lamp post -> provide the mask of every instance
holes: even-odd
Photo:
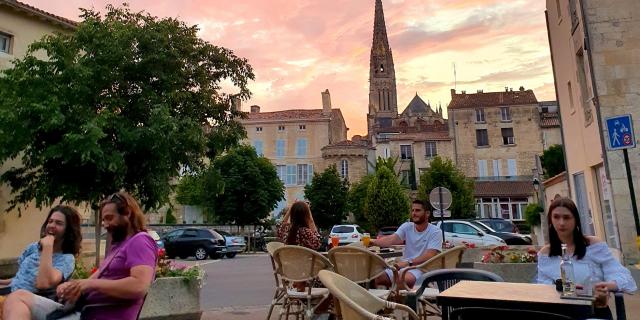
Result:
[[[544,197],[544,185],[540,181],[540,173],[538,168],[532,169],[533,173],[533,178],[532,182],[536,197],[536,202],[542,209],[540,216],[540,224],[543,237],[545,243],[548,242],[548,225],[546,217]]]

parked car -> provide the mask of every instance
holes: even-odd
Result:
[[[329,246],[331,243],[331,237],[335,235],[339,237],[339,244],[343,245],[355,242],[359,242],[361,240],[363,233],[362,229],[357,225],[334,225],[331,230],[327,243]]]
[[[511,221],[500,218],[480,218],[482,219],[475,219],[487,225],[494,230],[500,232],[519,233],[517,226]]]
[[[391,235],[395,233],[397,231],[398,227],[396,226],[392,226],[388,227],[381,227],[378,231],[376,238],[377,239],[379,239],[385,236]]]
[[[197,228],[182,228],[171,231],[162,238],[165,247],[166,253],[169,258],[179,257],[183,259],[194,255],[197,260],[203,260],[209,257],[216,259],[222,258],[227,252],[226,242],[223,236],[218,233],[214,230]]]
[[[475,220],[468,221],[481,229],[486,233],[496,236],[504,240],[507,245],[531,245],[531,239],[524,236],[520,234],[508,232],[500,232],[495,230],[483,222]]]
[[[244,237],[240,236],[234,236],[226,231],[218,230],[214,230],[225,237],[226,244],[227,248],[226,257],[229,258],[234,258],[237,254],[245,251],[246,247],[246,243]]]
[[[455,246],[467,244],[473,244],[477,247],[484,247],[506,245],[505,241],[498,237],[485,232],[482,229],[467,221],[461,220],[448,220],[444,221],[439,221],[434,224],[445,231],[445,240],[448,241]]]

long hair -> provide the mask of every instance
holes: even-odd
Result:
[[[72,207],[64,205],[59,205],[52,208],[49,212],[41,228],[40,234],[41,238],[45,236],[48,222],[54,212],[59,212],[65,216],[65,228],[61,247],[64,254],[71,254],[76,256],[80,253],[82,237],[80,222],[80,216],[77,210]]]
[[[291,226],[286,240],[286,244],[291,245],[297,245],[297,238],[298,230],[303,227],[310,228],[313,224],[313,220],[309,206],[305,202],[301,201],[296,201],[291,207],[289,211],[289,217]]]
[[[569,210],[575,219],[575,226],[572,234],[575,247],[574,254],[578,259],[582,259],[586,253],[586,248],[588,245],[588,241],[580,230],[581,223],[578,210],[575,204],[571,199],[565,197],[561,197],[554,200],[551,204],[548,211],[547,217],[549,228],[550,251],[548,256],[561,256],[561,242],[557,233],[552,224],[552,214],[553,210],[559,207],[563,207]]]
[[[146,226],[145,218],[143,213],[138,203],[132,196],[125,192],[116,192],[101,202],[100,207],[100,211],[101,213],[105,205],[112,203],[116,205],[118,213],[121,215],[128,216],[131,226],[135,233],[143,231],[147,231]]]

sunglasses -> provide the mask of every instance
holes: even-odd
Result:
[[[113,194],[107,198],[109,200],[107,201],[113,202],[117,200],[118,201],[122,203],[126,203],[125,199],[118,193],[115,193]]]

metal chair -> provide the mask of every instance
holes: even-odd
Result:
[[[324,286],[326,286],[334,297],[339,301],[343,319],[354,320],[391,320],[395,318],[379,315],[378,313],[386,309],[399,310],[405,311],[411,319],[418,319],[417,314],[407,306],[382,299],[373,295],[367,290],[356,283],[336,273],[326,270],[319,271],[319,277]]]
[[[424,296],[423,293],[427,290],[437,290],[435,296],[439,293],[449,288],[462,280],[479,281],[483,281],[504,282],[503,278],[493,273],[487,271],[475,269],[464,269],[444,269],[431,271],[423,274],[416,284],[419,288],[416,292],[416,298],[415,303],[421,302],[429,300],[429,297]],[[448,319],[449,308],[439,310],[442,319]],[[424,308],[422,316],[426,319],[426,310]],[[435,288],[429,285],[435,283]],[[438,308],[432,304],[429,304],[432,306]]]
[[[276,285],[274,295],[271,302],[267,317],[266,319],[269,320],[276,305],[282,306],[284,298],[286,292],[286,288],[283,287],[276,271],[276,265],[273,256],[274,251],[279,248],[284,246],[285,244],[281,242],[270,242],[266,244],[266,248],[269,255],[273,271],[274,280]]]
[[[523,320],[538,320],[542,319],[547,320],[571,320],[572,318],[564,315],[534,310],[491,308],[477,307],[460,307],[462,308],[457,308],[451,311],[449,319],[454,320],[482,319],[503,320],[510,320],[514,319]]]
[[[286,317],[289,317],[291,306],[296,305],[301,309],[293,313],[297,315],[302,315],[304,318],[311,319],[316,308],[329,297],[329,290],[325,288],[314,288],[314,282],[317,278],[319,271],[327,269],[332,269],[333,266],[329,260],[314,250],[299,246],[291,245],[286,245],[275,250],[273,256],[276,266],[276,272],[280,281],[282,286],[286,289],[282,308],[286,310]],[[297,290],[293,284],[301,282],[305,283],[305,288],[302,292]]]

